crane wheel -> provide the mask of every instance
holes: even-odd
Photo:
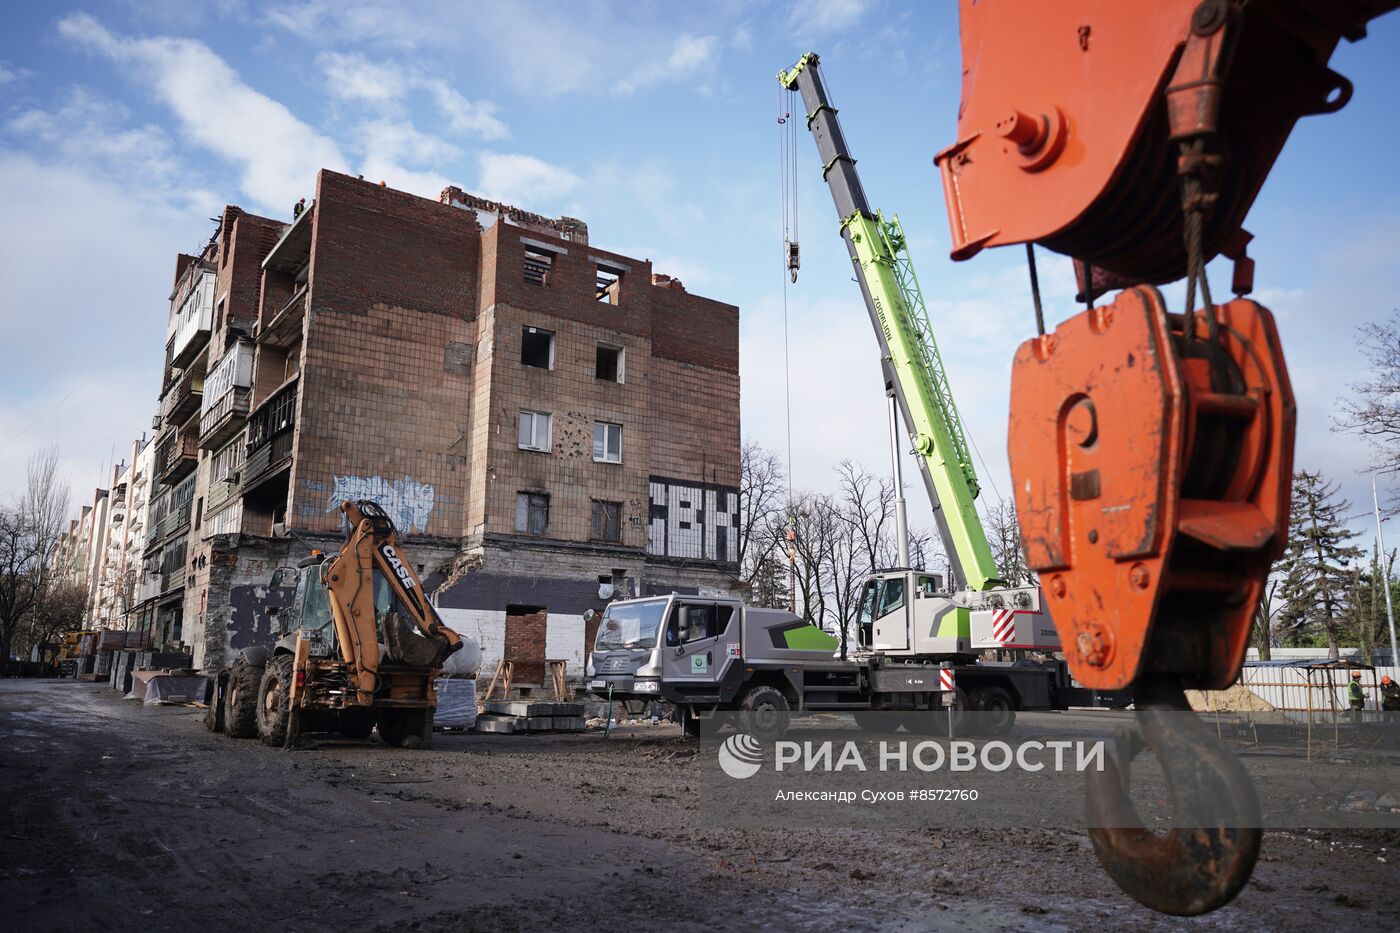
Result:
[[[292,683],[294,662],[292,656],[283,654],[274,657],[266,666],[258,688],[256,709],[258,734],[264,744],[275,747],[282,747],[286,740],[290,716],[290,688]]]
[[[240,657],[235,660],[229,673],[224,696],[224,733],[232,738],[253,738],[258,734],[257,711],[258,688],[263,674],[263,668],[249,664],[245,658]]]
[[[741,720],[743,730],[761,741],[776,741],[782,738],[790,725],[790,704],[782,692],[772,686],[760,685],[752,688],[743,695],[739,704],[742,711]]]
[[[979,689],[975,709],[980,733],[995,736],[1006,735],[1013,730],[1016,719],[1016,708],[1014,699],[1006,689],[994,685]]]

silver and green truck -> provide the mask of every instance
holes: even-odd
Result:
[[[982,731],[1001,735],[1013,727],[1017,710],[1048,710],[1096,704],[1093,693],[1073,685],[1064,661],[979,662],[977,645],[988,645],[993,626],[1009,624],[1024,631],[1039,625],[1054,633],[1048,616],[1032,603],[1035,587],[999,592],[1024,596],[1025,606],[968,606],[964,595],[945,591],[939,574],[894,569],[867,578],[857,636],[842,659],[839,639],[788,611],[748,607],[736,599],[675,594],[614,602],[604,610],[586,669],[589,693],[616,702],[664,700],[676,705],[688,735],[697,732],[700,718],[717,711],[747,711],[756,734],[780,732],[792,711],[850,711],[861,724],[865,713],[898,713],[906,730],[922,733],[946,728],[946,720],[929,714],[949,707],[981,713],[976,722]],[[876,639],[908,645],[903,651],[875,647]]]

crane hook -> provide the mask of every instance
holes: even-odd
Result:
[[[1135,693],[1137,723],[1121,730],[1102,771],[1089,773],[1087,812],[1090,837],[1100,863],[1123,891],[1152,910],[1182,916],[1194,916],[1217,909],[1232,900],[1248,881],[1259,853],[1262,834],[1260,808],[1252,781],[1240,762],[1191,711],[1179,682],[1171,678],[1149,677],[1140,682]],[[1128,794],[1131,760],[1145,747],[1151,747],[1161,766],[1173,801],[1174,827],[1163,836],[1144,828]]]

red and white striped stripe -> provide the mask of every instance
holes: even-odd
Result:
[[[1004,644],[1012,640],[1015,634],[1014,609],[993,609],[992,626],[992,640]]]
[[[954,670],[951,668],[942,668],[940,671],[940,681],[941,691],[950,692],[955,689],[955,681]]]

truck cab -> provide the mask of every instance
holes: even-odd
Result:
[[[778,686],[792,680],[792,694],[800,694],[802,665],[831,661],[840,644],[835,637],[786,611],[748,607],[733,598],[674,595],[615,602],[604,611],[586,671],[590,694],[621,700],[664,699],[681,705],[718,707],[734,703],[744,688],[758,679],[772,680]]]

